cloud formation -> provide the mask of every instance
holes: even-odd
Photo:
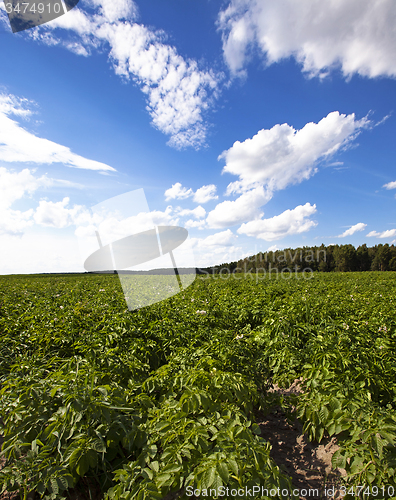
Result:
[[[195,192],[190,188],[183,187],[181,183],[177,182],[170,188],[165,191],[165,200],[168,201],[172,199],[185,199],[189,197],[193,196],[194,202],[202,204],[206,203],[213,199],[218,199],[216,193],[217,187],[213,184],[209,185],[205,185],[200,188]]]
[[[392,229],[388,230],[381,232],[372,231],[367,234],[367,237],[387,238],[391,237],[396,236],[396,229]]]
[[[164,194],[165,194],[165,200],[168,201],[174,199],[185,199],[193,195],[193,192],[191,188],[184,188],[180,182],[173,184],[171,188],[167,189]]]
[[[45,175],[38,177],[35,176],[33,171],[26,168],[19,172],[10,171],[4,167],[0,167],[0,234],[6,234],[14,236],[21,236],[26,229],[36,223],[42,225],[46,225],[54,227],[64,227],[64,225],[59,225],[60,218],[54,219],[54,222],[46,224],[46,220],[51,220],[45,217],[46,210],[51,209],[53,205],[58,209],[58,213],[53,215],[60,215],[61,207],[50,202],[42,201],[37,209],[30,208],[29,210],[23,211],[13,209],[12,205],[17,201],[32,195],[39,189],[46,188],[57,185],[69,185],[69,187],[79,187],[66,181],[50,178]],[[65,213],[67,209],[65,204],[62,209]]]
[[[198,219],[202,219],[206,214],[206,210],[200,205],[194,209],[185,209],[177,211],[177,215],[181,217],[190,216],[191,216]]]
[[[271,194],[265,191],[263,187],[259,186],[242,194],[234,201],[227,200],[220,203],[209,213],[206,220],[208,227],[213,228],[224,228],[228,226],[232,226],[247,221],[260,218],[263,214],[260,210],[260,207],[266,203],[270,198]]]
[[[384,185],[383,184],[383,188],[388,189],[386,190],[396,189],[396,181],[392,181],[388,183]]]
[[[270,0],[231,0],[228,6],[219,13],[218,26],[222,33],[224,57],[232,73],[243,74],[248,60],[257,47],[268,65],[278,62],[285,58],[294,57],[301,66],[303,71],[310,76],[324,77],[334,68],[339,67],[346,78],[356,74],[372,78],[380,76],[396,77],[396,32],[394,28],[396,24],[396,3],[392,0],[341,0],[324,2],[320,0],[285,0],[277,2]]]
[[[227,229],[227,230],[211,235],[203,239],[203,244],[207,246],[215,246],[219,245],[222,246],[228,246],[232,245],[237,237],[233,233],[230,229]]]
[[[196,191],[193,198],[196,203],[200,203],[204,204],[213,199],[218,199],[218,196],[216,194],[217,187],[213,184],[211,184],[211,185],[207,185],[203,186]]]
[[[306,232],[317,225],[318,223],[308,218],[316,212],[316,205],[311,205],[307,203],[304,205],[300,205],[292,210],[287,210],[277,216],[267,219],[262,219],[251,221],[242,225],[237,231],[238,234],[243,234],[268,241],[272,241],[280,239],[290,235]]]
[[[257,185],[265,185],[269,191],[280,190],[309,178],[316,172],[316,166],[319,161],[331,158],[336,152],[345,147],[358,135],[361,129],[370,123],[367,117],[357,121],[354,114],[346,115],[336,111],[330,113],[317,123],[309,122],[299,131],[287,124],[276,125],[270,129],[262,129],[255,136],[242,142],[236,141],[232,147],[221,154],[218,159],[225,159],[226,163],[223,172],[239,176],[239,180],[231,183],[228,187],[228,193],[237,192],[243,192]]]
[[[191,242],[193,247],[197,265],[203,267],[219,264],[219,262],[229,262],[237,260],[242,256],[242,248],[235,245],[236,241],[238,237],[229,229],[210,235],[205,238],[191,238]]]
[[[28,118],[32,113],[30,107],[34,104],[26,99],[21,99],[13,95],[0,94],[0,161],[11,163],[16,162],[43,164],[61,163],[66,166],[71,167],[91,170],[106,171],[116,171],[110,166],[100,162],[88,159],[74,153],[67,147],[46,139],[38,137],[28,131],[16,121],[9,117],[14,116],[18,118]]]
[[[367,226],[367,224],[363,223],[358,223],[352,226],[341,234],[338,237],[342,238],[348,236],[350,236],[359,231],[363,231]]]
[[[64,197],[62,201],[56,202],[41,200],[34,214],[34,220],[38,225],[56,228],[64,228],[80,222],[89,220],[90,216],[86,208],[78,205],[68,208],[68,205],[70,201],[69,197]]]
[[[133,80],[146,95],[147,110],[151,117],[153,126],[170,137],[168,144],[178,149],[189,147],[198,148],[205,144],[207,133],[207,125],[204,120],[204,112],[209,109],[213,100],[216,96],[221,75],[215,75],[213,71],[200,69],[197,62],[191,59],[186,59],[179,55],[176,48],[166,43],[166,34],[161,31],[154,31],[136,22],[137,8],[132,0],[119,0],[114,3],[110,0],[93,0],[92,5],[96,11],[91,14],[76,7],[67,14],[35,29],[30,36],[36,40],[50,45],[61,44],[69,50],[79,55],[88,56],[97,49],[106,49],[116,74],[127,80]],[[57,29],[67,30],[66,37],[56,38]]]

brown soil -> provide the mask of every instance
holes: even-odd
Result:
[[[285,414],[280,407],[276,407],[270,414],[265,416],[258,414],[257,421],[261,429],[261,436],[272,444],[270,455],[275,462],[292,480],[293,488],[300,490],[319,490],[319,495],[304,496],[300,495],[300,499],[321,499],[342,498],[337,491],[340,484],[340,478],[346,474],[345,470],[341,469],[332,470],[331,459],[335,451],[339,449],[336,438],[324,438],[320,444],[311,443],[302,431],[302,424],[297,420],[292,423],[288,422]],[[287,398],[292,394],[298,394],[302,392],[301,379],[296,379],[288,389],[281,389],[275,385],[270,391],[280,394]],[[330,495],[331,486],[335,488],[335,496]]]

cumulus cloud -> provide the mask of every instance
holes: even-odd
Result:
[[[392,229],[390,230],[386,230],[382,232],[380,232],[372,231],[367,234],[367,237],[387,238],[391,237],[396,236],[396,229]]]
[[[268,241],[272,241],[280,239],[290,235],[306,232],[317,225],[318,223],[308,218],[316,212],[316,205],[311,205],[307,203],[304,205],[300,205],[291,210],[286,210],[281,214],[268,219],[261,219],[242,224],[237,231],[238,234],[243,234]]]
[[[197,62],[191,59],[186,59],[179,55],[176,48],[166,43],[166,35],[162,32],[150,29],[136,22],[137,8],[131,0],[91,0],[94,11],[92,15],[76,7],[65,15],[35,29],[30,35],[34,39],[51,45],[60,43],[73,52],[86,56],[98,49],[108,50],[109,58],[116,74],[128,80],[133,80],[146,95],[147,110],[151,117],[153,126],[170,137],[168,144],[176,148],[192,147],[198,148],[206,142],[207,126],[204,120],[204,112],[209,109],[218,92],[218,85],[221,75],[216,75],[211,71],[200,69]],[[58,29],[67,30],[67,40],[63,35],[62,40],[53,36],[52,31]],[[47,32],[51,32],[50,39]]]
[[[194,209],[185,209],[181,210],[181,209],[177,211],[178,216],[183,217],[187,216],[191,216],[198,219],[202,219],[206,214],[206,210],[201,206],[199,206]]]
[[[193,195],[193,192],[191,188],[186,189],[188,188],[183,187],[181,183],[174,183],[171,188],[167,189],[164,194],[165,194],[165,200],[168,201],[172,199],[185,199]]]
[[[392,181],[388,183],[384,185],[383,184],[383,188],[388,189],[386,190],[396,189],[396,181]]]
[[[216,233],[205,238],[191,238],[191,242],[193,247],[197,265],[203,267],[219,264],[219,262],[229,262],[237,260],[242,256],[242,248],[235,245],[237,237],[229,228],[227,230]]]
[[[0,235],[22,236],[23,232],[29,227],[33,225],[32,216],[34,212],[32,208],[26,211],[14,210],[10,208],[8,209],[0,209]]]
[[[352,226],[341,234],[338,237],[342,238],[348,236],[350,236],[359,231],[363,231],[367,226],[367,224],[363,223],[358,223]]]
[[[14,172],[3,167],[0,167],[0,208],[5,209],[9,208],[16,201],[22,198],[26,195],[30,195],[42,186],[47,186],[51,184],[51,180],[44,176],[38,178],[34,176],[31,170],[25,169],[19,172]]]
[[[259,218],[264,214],[260,211],[260,207],[266,203],[272,195],[265,191],[263,187],[259,186],[242,194],[234,201],[227,200],[218,204],[208,215],[206,220],[208,227],[215,228],[221,228],[234,225],[246,221]]]
[[[298,183],[312,176],[316,171],[318,161],[331,158],[336,152],[345,147],[356,137],[361,129],[370,123],[367,117],[357,121],[354,114],[346,115],[336,111],[330,113],[317,123],[309,122],[301,130],[296,130],[288,124],[276,125],[270,129],[261,129],[252,139],[247,139],[243,142],[236,141],[232,147],[221,154],[218,159],[225,159],[226,164],[222,172],[240,176],[239,180],[230,184],[227,193],[242,192],[258,184],[266,185],[267,189],[272,191],[286,188],[288,185]]]
[[[216,233],[207,237],[203,240],[203,243],[208,246],[217,246],[215,245],[227,246],[232,245],[234,242],[236,237],[230,229],[226,230],[218,233]]]
[[[116,171],[111,166],[92,160],[85,158],[74,153],[67,147],[37,136],[29,132],[16,121],[9,117],[12,115],[19,118],[27,118],[33,113],[29,107],[33,104],[27,100],[18,98],[12,95],[0,94],[0,160],[8,163],[19,162],[26,162],[40,164],[44,164],[61,163],[66,166],[71,167],[91,170],[108,171]]]
[[[185,199],[189,197],[193,196],[194,202],[202,204],[206,203],[213,199],[218,199],[216,193],[217,187],[213,184],[209,185],[205,185],[200,188],[195,192],[190,188],[183,187],[181,183],[177,182],[170,188],[165,191],[165,200],[168,201],[172,199]]]
[[[70,201],[70,197],[64,197],[62,201],[54,202],[43,200],[40,201],[33,218],[38,225],[56,228],[64,228],[90,219],[89,213],[85,207],[79,205],[75,205],[69,208],[68,205]]]
[[[267,0],[231,0],[228,6],[220,13],[218,21],[219,28],[222,32],[224,57],[233,74],[244,73],[247,61],[257,47],[261,53],[265,61],[269,65],[293,56],[309,76],[326,76],[334,67],[339,67],[346,78],[356,74],[372,78],[380,76],[396,77],[396,32],[394,28],[396,24],[396,5],[394,0],[346,0],[322,2],[321,0],[285,0],[278,2]]]
[[[23,211],[13,209],[12,205],[17,201],[30,196],[38,190],[42,188],[47,188],[52,186],[61,185],[71,187],[79,187],[79,186],[64,180],[50,178],[45,175],[38,177],[34,176],[34,170],[24,169],[19,172],[15,172],[4,167],[0,167],[0,234],[4,234],[21,236],[26,229],[34,224],[34,219],[35,211],[33,208]]]
[[[196,228],[200,230],[204,229],[206,225],[206,224],[205,220],[197,220],[189,219],[183,224],[185,228],[189,229],[190,228]]]
[[[216,194],[217,187],[213,184],[212,183],[211,185],[207,185],[203,186],[196,191],[193,198],[195,202],[204,204],[213,199],[218,199],[218,196]]]

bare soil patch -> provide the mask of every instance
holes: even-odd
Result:
[[[308,498],[322,499],[341,498],[338,493],[333,497],[325,494],[325,489],[329,490],[332,486],[337,491],[340,485],[340,478],[345,475],[345,470],[341,469],[334,470],[331,465],[331,459],[333,455],[339,448],[335,437],[331,438],[324,438],[320,444],[310,442],[302,430],[303,426],[299,420],[289,423],[285,413],[280,407],[276,407],[271,413],[265,416],[258,414],[256,418],[261,430],[261,437],[270,442],[272,447],[270,455],[275,462],[292,480],[293,487],[299,490],[319,490],[319,496],[300,496],[301,500]],[[275,392],[287,398],[292,394],[298,394],[302,393],[301,379],[296,379],[288,389],[282,389],[275,385],[270,391]]]

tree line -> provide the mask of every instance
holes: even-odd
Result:
[[[287,268],[298,273],[304,270],[328,272],[375,271],[396,271],[396,245],[380,244],[369,248],[365,243],[356,248],[352,244],[322,246],[305,246],[294,249],[290,248],[260,253],[231,263],[225,263],[199,270],[205,273],[216,274],[224,272],[232,273],[245,272],[270,272],[274,270],[282,271]]]

